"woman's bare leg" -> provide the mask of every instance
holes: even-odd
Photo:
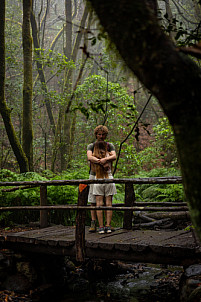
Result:
[[[112,215],[112,210],[107,210],[106,213],[106,226],[110,226],[111,225]],[[112,195],[108,195],[110,196],[106,196],[106,206],[112,207]]]
[[[101,210],[97,210],[96,212],[99,224],[99,227],[103,227],[103,211]],[[96,196],[96,205],[97,207],[102,206],[103,206],[103,196],[97,195]]]

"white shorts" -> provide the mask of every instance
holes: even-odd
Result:
[[[93,190],[94,184],[90,184],[89,187],[88,199],[88,203],[91,203],[96,204],[96,198],[94,194],[93,196]],[[89,177],[90,180],[94,180],[95,179],[95,175],[91,175],[91,173]]]
[[[113,183],[109,183],[111,184],[94,184],[93,187],[93,195],[96,196],[96,195],[101,196],[108,196],[113,195],[117,193],[115,184]],[[113,176],[111,175],[109,175],[109,179],[113,179]]]

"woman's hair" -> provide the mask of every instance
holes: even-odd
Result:
[[[97,133],[100,131],[101,131],[107,135],[108,133],[108,128],[107,127],[103,125],[101,125],[97,126],[94,130],[95,137],[96,135],[97,137]]]
[[[94,156],[100,159],[106,157],[107,149],[107,143],[104,141],[96,141],[94,145],[94,147],[93,156]],[[92,164],[92,169],[96,174],[96,178],[108,178],[108,172],[106,171],[105,170],[103,166],[99,164]]]

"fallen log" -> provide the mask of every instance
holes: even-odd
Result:
[[[157,220],[150,222],[146,223],[142,223],[134,224],[133,229],[140,228],[152,228],[156,226],[160,226],[164,224],[165,223],[170,223],[172,224],[168,224],[168,227],[172,225],[173,223],[170,222],[172,221],[168,218],[164,218],[166,219]]]
[[[160,212],[148,213],[144,213],[144,214],[153,219],[160,219],[169,218],[173,220],[190,220],[190,215],[188,211],[183,211],[173,212],[169,211],[171,212]]]
[[[141,219],[147,222],[152,222],[156,220],[145,215],[143,215],[139,212],[134,212],[134,217],[136,217]]]

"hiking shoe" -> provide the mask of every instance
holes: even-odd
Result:
[[[108,234],[112,232],[112,231],[110,226],[106,226],[105,229],[105,233],[109,233]]]
[[[99,229],[98,233],[100,234],[104,234],[105,232],[104,227],[99,227]]]
[[[91,221],[91,225],[89,229],[89,232],[93,232],[91,233],[96,232],[96,222],[97,221],[93,220]]]

